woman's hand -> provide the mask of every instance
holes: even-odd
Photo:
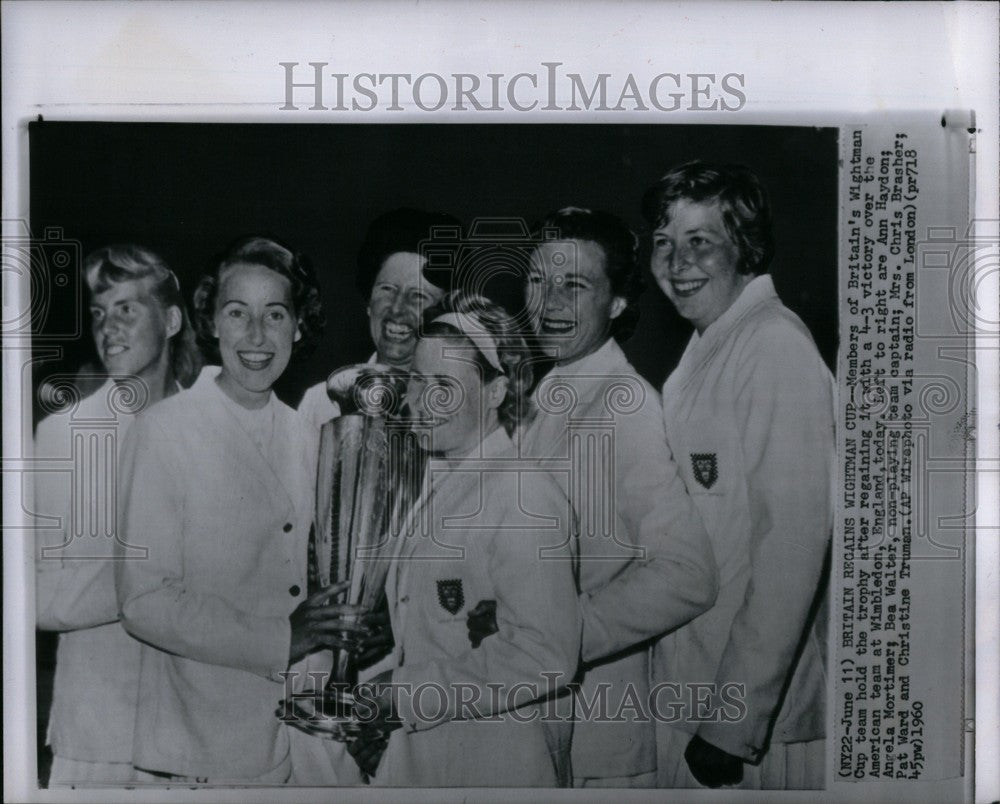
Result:
[[[373,611],[362,616],[359,621],[367,630],[364,635],[360,636],[352,652],[356,667],[363,669],[380,660],[390,652],[394,645],[394,641],[387,604],[384,597],[380,605]]]
[[[735,785],[743,780],[743,760],[720,749],[695,735],[688,744],[685,753],[685,759],[692,774],[699,783],[706,787],[716,788],[726,785]]]
[[[291,637],[289,656],[289,664],[293,664],[319,648],[337,647],[351,650],[357,643],[359,636],[367,635],[370,629],[360,621],[366,612],[360,607],[347,604],[330,602],[350,589],[350,581],[345,581],[319,590],[305,599],[290,615]]]
[[[388,732],[382,728],[370,725],[361,725],[356,735],[347,741],[346,748],[365,777],[374,777],[388,743]]]

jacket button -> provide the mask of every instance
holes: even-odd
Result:
[[[283,532],[288,533],[292,531],[293,527],[292,523],[285,523],[283,527]]]
[[[299,596],[301,591],[299,585],[293,585],[289,588],[289,592],[291,596],[295,597]]]

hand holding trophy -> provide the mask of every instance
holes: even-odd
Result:
[[[285,701],[284,710],[295,715],[288,723],[309,733],[343,741],[357,734],[354,691],[358,668],[383,656],[392,645],[387,618],[379,609],[390,558],[391,532],[390,512],[407,504],[414,466],[412,436],[405,427],[393,421],[401,406],[405,385],[405,373],[380,365],[349,366],[330,375],[326,390],[340,406],[342,415],[322,426],[316,501],[316,523],[309,545],[310,595],[292,615],[291,661],[328,647],[334,652],[329,683],[309,697],[298,694]]]
[[[291,629],[291,639],[288,663],[293,664],[318,649],[329,647],[352,651],[368,632],[361,620],[359,607],[331,602],[349,590],[350,582],[346,581],[328,586],[311,593],[295,610],[290,617]]]

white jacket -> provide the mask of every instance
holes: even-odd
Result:
[[[680,722],[676,725],[743,759],[756,762],[764,752],[773,725],[773,741],[785,743],[816,739],[824,736],[826,596],[821,597],[818,615],[808,619],[819,586],[831,533],[833,512],[832,479],[835,458],[833,380],[804,324],[779,301],[769,275],[753,279],[730,308],[699,337],[696,332],[663,391],[667,435],[686,482],[710,534],[720,572],[720,589],[716,606],[659,643],[655,653],[655,675],[661,681],[745,684],[746,715],[736,722]]]
[[[580,694],[590,703],[606,684],[609,716],[614,718],[630,686],[644,706],[648,697],[649,639],[691,619],[715,601],[716,575],[710,543],[667,447],[659,395],[633,368],[615,341],[610,338],[599,350],[571,364],[555,368],[540,383],[533,396],[538,412],[520,439],[521,454],[548,463],[565,486],[579,520],[579,580],[583,621],[582,658],[587,663]],[[648,711],[633,718],[627,710],[617,722],[605,717],[599,722],[593,716],[574,725],[572,749],[573,774],[578,777],[620,777],[655,771],[655,725]]]
[[[274,398],[274,457],[269,461],[235,418],[215,381],[218,367],[206,367],[192,388],[168,399],[138,417],[126,441],[123,458],[123,531],[129,543],[148,546],[148,558],[118,562],[116,580],[122,623],[143,644],[133,764],[142,769],[213,779],[257,778],[287,761],[288,737],[274,713],[285,692],[279,673],[287,668],[290,637],[289,615],[306,595],[306,548],[313,512],[316,454],[315,435],[293,410]]]
[[[517,459],[508,435],[500,428],[483,441],[481,451],[455,466],[435,459],[429,463],[425,493],[389,567],[386,588],[395,640],[393,682],[408,689],[429,689],[419,704],[405,692],[399,695],[399,710],[405,726],[393,732],[375,780],[380,784],[423,786],[553,786],[556,778],[538,713],[522,696],[513,698],[516,712],[507,711],[508,693],[516,694],[518,683],[530,684],[541,694],[571,681],[579,656],[580,624],[570,548],[571,522],[568,502],[549,474]],[[473,649],[468,641],[467,612],[481,599],[496,599],[498,632]],[[461,686],[479,695],[477,710],[484,718],[456,719]],[[441,707],[434,687],[447,692]],[[496,689],[496,706],[489,685]],[[552,684],[543,673],[553,673]]]
[[[119,470],[118,457],[122,442],[134,417],[115,405],[116,385],[111,380],[70,410],[48,416],[38,424],[33,454],[41,469],[34,476],[34,512],[51,523],[38,531],[36,565],[36,622],[38,629],[60,631],[47,741],[57,756],[80,761],[130,763],[139,671],[139,643],[126,633],[118,621],[112,558],[117,531],[113,480]]]

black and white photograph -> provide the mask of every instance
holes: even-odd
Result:
[[[611,788],[641,795],[794,795],[823,799],[981,800],[973,786],[983,702],[976,573],[991,526],[977,478],[997,468],[983,445],[981,351],[995,326],[978,301],[995,261],[995,227],[977,217],[984,186],[973,153],[997,122],[960,103],[923,110],[809,111],[739,118],[756,91],[747,71],[686,64],[631,64],[619,51],[607,73],[546,57],[462,70],[425,60],[419,71],[288,43],[240,64],[269,102],[217,110],[218,99],[158,103],[136,87],[131,111],[86,101],[18,107],[12,181],[4,191],[5,348],[5,509],[5,624],[25,647],[5,660],[5,696],[20,690],[17,791],[38,802],[123,795],[204,800],[396,796],[423,788],[448,796],[601,797]],[[168,64],[172,46],[146,26],[141,4],[112,5],[123,41]],[[439,40],[458,20],[400,3],[406,20],[434,22]],[[147,4],[167,20],[198,19],[202,4]]]
[[[298,126],[66,124],[31,124],[32,224],[60,236],[41,245],[54,268],[63,252],[82,254],[80,281],[43,311],[53,333],[76,316],[89,337],[66,340],[60,361],[33,360],[37,457],[70,459],[89,474],[38,473],[35,511],[58,516],[62,526],[41,532],[37,600],[40,757],[47,784],[188,780],[451,787],[530,786],[823,788],[827,580],[832,515],[838,130],[831,128],[614,126]],[[397,686],[396,708],[357,713],[359,732],[324,734],[339,698],[295,699],[282,723],[275,702],[310,671],[335,649],[366,654],[348,673],[386,663],[370,684]],[[425,506],[429,531],[409,532],[401,498]],[[409,473],[389,457],[409,444],[417,450]],[[386,556],[331,557],[372,543]],[[519,695],[535,717],[507,714]],[[460,465],[471,456],[509,469]],[[321,769],[315,752],[340,752]]]

